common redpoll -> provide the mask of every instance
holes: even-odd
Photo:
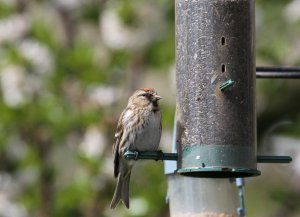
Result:
[[[153,88],[141,88],[143,89],[136,90],[129,99],[128,104],[124,111],[122,113],[119,120],[113,146],[114,164],[114,176],[118,178],[117,184],[113,198],[110,207],[115,208],[121,199],[128,209],[129,207],[129,184],[131,172],[133,165],[133,160],[129,161],[125,159],[124,154],[127,150],[136,151],[156,151],[158,148],[161,136],[161,112],[157,101],[161,99],[157,94]]]

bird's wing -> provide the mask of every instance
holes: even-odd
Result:
[[[114,176],[117,177],[119,173],[119,146],[122,139],[124,129],[123,122],[124,111],[121,115],[117,126],[117,130],[115,134],[113,146],[113,150],[112,148],[114,159]]]
[[[160,109],[158,112],[158,113],[160,121],[160,126],[159,127],[160,131],[160,135],[161,137],[162,127],[162,113]]]
[[[140,119],[137,115],[135,115],[133,110],[129,107],[127,107],[122,113],[119,120],[116,133],[115,135],[115,139],[113,147],[114,163],[114,173],[115,177],[117,177],[119,173],[119,166],[120,154],[125,154],[123,153],[128,147],[129,149],[129,145],[128,142],[131,141],[131,142],[135,140],[135,136],[131,131],[133,127],[139,125],[142,123]]]

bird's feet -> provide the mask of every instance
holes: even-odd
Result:
[[[160,150],[158,150],[157,153],[158,154],[157,157],[156,161],[161,160],[165,159],[164,158],[164,153]]]
[[[139,153],[138,151],[134,151],[135,156],[134,160],[136,161],[137,159],[138,161]]]

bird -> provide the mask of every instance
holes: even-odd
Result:
[[[127,150],[134,151],[137,153],[141,151],[156,151],[159,146],[161,136],[162,128],[161,122],[162,116],[158,102],[162,97],[158,95],[154,88],[142,88],[135,91],[129,98],[127,106],[121,114],[119,119],[112,149],[114,161],[114,175],[117,180],[117,184],[110,207],[113,209],[117,206],[120,201],[129,209],[129,185],[132,168],[134,164],[134,160],[125,160],[124,154]]]

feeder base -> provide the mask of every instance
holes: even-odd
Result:
[[[212,178],[216,177],[223,178],[233,177],[234,178],[239,177],[243,177],[256,176],[261,174],[257,169],[257,165],[256,152],[254,148],[245,146],[229,145],[193,145],[183,149],[182,154],[181,152],[182,158],[181,166],[177,172],[183,175],[197,177],[207,177]]]
[[[245,168],[228,168],[224,167],[218,168],[220,167],[217,167],[213,168],[186,168],[177,170],[178,173],[182,175],[191,177],[214,178],[231,178],[246,177],[257,176],[261,174],[262,173],[258,170]]]

